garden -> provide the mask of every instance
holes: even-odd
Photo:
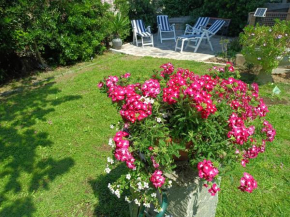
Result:
[[[123,174],[128,173],[128,168],[121,164],[116,165],[108,175],[105,171],[108,156],[112,157],[111,148],[108,144],[109,138],[117,132],[118,122],[122,120],[107,95],[100,92],[96,84],[110,73],[119,76],[129,72],[132,78],[137,80],[148,79],[153,71],[161,71],[160,66],[169,61],[177,68],[189,69],[198,75],[207,74],[212,65],[187,61],[180,61],[169,59],[159,59],[147,57],[142,58],[115,54],[107,54],[89,62],[81,63],[69,68],[60,68],[53,71],[24,79],[19,82],[15,82],[1,88],[1,206],[0,213],[4,216],[129,216],[129,206],[122,194],[120,199],[111,193],[107,186],[115,181]],[[244,169],[238,161],[234,170],[228,171],[223,178],[220,186],[219,199],[216,216],[229,216],[268,215],[283,216],[290,212],[289,207],[289,167],[290,163],[288,159],[290,139],[288,131],[289,127],[289,84],[285,83],[276,84],[281,90],[280,95],[273,95],[274,85],[270,84],[260,86],[260,94],[267,104],[269,111],[267,119],[276,130],[277,134],[275,140],[267,146],[266,151],[250,161]],[[258,187],[251,194],[239,191],[239,181],[244,172],[252,174],[258,183]]]
[[[245,27],[245,15],[242,11],[262,5],[265,1],[253,1],[249,6],[238,0],[241,10],[236,14],[210,9],[197,0],[195,5],[183,0],[189,6],[176,8],[180,15],[191,15],[192,21],[201,16],[220,16],[233,20],[228,33],[238,38],[232,41],[220,40],[224,51],[215,58],[218,62],[208,63],[168,58],[141,57],[107,52],[110,44],[133,39],[129,32],[130,19],[142,19],[152,24],[152,29],[156,32],[156,8],[162,8],[170,16],[176,15],[171,6],[176,4],[176,0],[150,1],[130,1],[116,0],[114,6],[119,12],[114,14],[109,4],[96,1],[46,1],[42,6],[36,1],[23,1],[17,2],[1,2],[0,37],[0,111],[0,216],[118,216],[122,217],[163,216],[288,216],[290,212],[290,157],[290,135],[290,80],[289,73],[272,74],[274,70],[285,60],[289,62],[290,40],[290,21],[278,21],[272,26],[258,25]],[[235,4],[216,1],[216,7],[235,8]],[[243,53],[244,65],[237,65],[236,53]],[[205,1],[206,5],[212,5],[211,1]]]

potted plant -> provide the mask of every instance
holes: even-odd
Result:
[[[115,183],[108,183],[109,188],[113,194],[120,198],[122,194],[127,202],[135,206],[135,212],[131,212],[132,216],[136,216],[140,211],[149,210],[164,214],[164,199],[161,195],[165,194],[169,196],[168,212],[175,212],[175,216],[191,216],[183,212],[176,203],[170,210],[170,205],[174,199],[175,192],[182,191],[171,191],[170,187],[175,186],[178,181],[175,177],[179,164],[176,160],[180,157],[181,151],[187,154],[186,163],[192,166],[192,170],[186,170],[186,174],[192,175],[190,179],[197,181],[196,185],[203,188],[209,198],[220,192],[218,177],[223,175],[236,161],[244,167],[248,164],[250,159],[255,158],[265,150],[266,143],[273,141],[276,133],[272,126],[265,118],[268,111],[267,107],[259,96],[259,89],[257,84],[248,85],[238,79],[239,75],[230,62],[225,68],[215,67],[210,70],[210,74],[200,76],[186,69],[179,68],[175,71],[171,62],[161,66],[162,70],[153,74],[150,79],[140,82],[133,82],[129,72],[119,77],[109,76],[99,83],[98,86],[102,92],[106,93],[115,105],[123,120],[117,127],[117,132],[109,141],[112,151],[112,156],[108,157],[108,164],[105,170],[108,174],[118,163],[125,163],[128,169]],[[256,180],[246,172],[241,179],[239,189],[244,192],[252,192],[257,186]],[[186,197],[181,197],[178,201],[183,201]],[[188,185],[185,189],[189,189]]]
[[[118,12],[114,17],[111,26],[112,30],[111,28],[113,34],[112,45],[114,49],[121,49],[122,45],[122,38],[126,37],[129,33],[129,25],[130,21],[129,21],[128,17],[122,16],[120,12]]]

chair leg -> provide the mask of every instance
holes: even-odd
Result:
[[[182,39],[181,42],[181,46],[180,53],[182,53],[183,52],[184,42],[186,40]]]
[[[214,52],[213,48],[208,35],[207,36],[207,40],[209,44],[212,51]]]
[[[144,48],[143,36],[142,38],[141,36],[142,48]]]
[[[176,40],[175,50],[176,52],[177,48],[178,45],[179,39]]]
[[[159,35],[161,43],[162,43],[162,36],[161,31],[159,31]]]
[[[195,48],[194,52],[195,54],[198,49],[202,40],[202,39],[201,37],[198,41],[198,42]]]
[[[173,34],[174,32],[174,39],[176,43],[176,34],[174,30]]]
[[[154,43],[153,36],[152,34],[150,37],[151,39],[152,45],[154,48]]]

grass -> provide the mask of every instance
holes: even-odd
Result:
[[[104,94],[100,94],[95,85],[106,75],[112,74],[119,75],[129,71],[135,77],[148,75],[162,64],[170,61],[177,67],[195,69],[199,73],[205,73],[210,66],[205,64],[191,61],[179,61],[146,57],[142,58],[122,55],[107,54],[90,62],[79,64],[70,68],[60,68],[50,72],[44,73],[18,81],[13,82],[1,88],[0,110],[0,216],[10,217],[23,216],[128,216],[128,205],[120,201],[109,193],[107,186],[108,181],[112,182],[119,175],[122,168],[114,171],[112,176],[106,176],[103,171],[106,164],[106,157],[110,151],[107,145],[108,137],[116,132],[109,127],[111,123],[116,123],[119,117],[110,101]]]
[[[111,152],[107,143],[109,136],[116,132],[108,126],[119,121],[119,116],[109,100],[104,94],[100,94],[95,85],[105,76],[110,74],[119,75],[129,71],[133,77],[142,77],[148,75],[162,64],[170,61],[177,67],[187,68],[199,74],[206,73],[211,65],[189,61],[183,61],[145,57],[144,58],[112,54],[107,54],[89,62],[85,62],[69,68],[60,68],[15,82],[1,88],[0,92],[5,92],[0,99],[0,216],[10,217],[23,216],[128,216],[128,204],[111,195],[107,187],[107,182],[112,182],[121,174],[124,167],[120,166],[109,174],[105,176],[106,156]],[[290,112],[289,108],[290,96],[290,84],[277,84],[282,91],[280,99],[271,95],[273,85],[265,85],[261,87],[261,94],[267,98],[270,111],[268,119],[273,124],[277,131],[277,138],[271,145],[267,146],[266,152],[250,162],[245,169],[239,166],[222,180],[221,190],[216,216],[290,216],[290,160],[289,156],[290,152]],[[238,182],[244,171],[251,173],[258,182],[259,187],[252,194],[242,193],[237,190]]]

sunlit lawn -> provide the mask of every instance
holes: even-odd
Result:
[[[107,141],[109,136],[116,132],[108,126],[117,122],[119,117],[110,101],[104,94],[100,94],[96,86],[97,82],[105,76],[110,74],[119,75],[130,72],[134,78],[147,76],[154,70],[158,70],[160,65],[170,61],[177,67],[187,68],[199,74],[207,72],[211,65],[189,61],[182,61],[144,57],[145,58],[111,54],[106,54],[90,62],[84,63],[68,68],[62,68],[25,79],[20,82],[14,82],[0,89],[1,92],[11,91],[0,98],[0,216],[10,217],[23,216],[128,216],[128,205],[109,193],[106,184],[117,178],[123,168],[113,171],[110,177],[103,172],[106,165],[106,157],[110,151]],[[223,177],[217,212],[217,216],[290,216],[290,161],[289,157],[290,151],[290,111],[289,107],[290,85],[277,84],[282,91],[280,100],[271,96],[271,91],[274,86],[266,85],[261,87],[262,94],[270,99],[275,100],[270,107],[269,120],[277,130],[277,138],[274,143],[268,146],[266,152],[255,159],[247,166],[246,170],[239,166],[227,177]],[[237,189],[238,181],[244,171],[251,173],[258,182],[259,188],[252,194],[241,193]]]

